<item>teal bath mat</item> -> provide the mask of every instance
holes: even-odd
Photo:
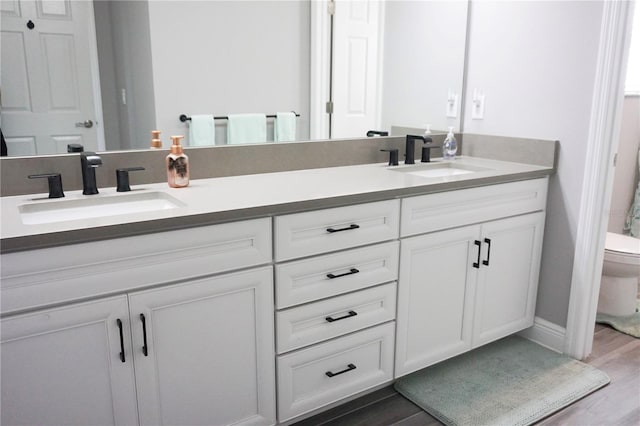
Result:
[[[586,364],[549,350],[518,336],[512,336],[411,374],[398,380],[395,385],[397,391],[446,425],[493,426],[529,425],[569,405],[588,394],[608,384],[610,380],[606,374]]]
[[[621,332],[640,339],[640,300],[638,300],[638,308],[634,314],[626,316],[610,316],[612,315],[598,313],[596,317],[596,322],[609,325],[613,328]]]

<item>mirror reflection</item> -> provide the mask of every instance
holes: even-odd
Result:
[[[66,153],[68,144],[80,143],[88,150],[148,149],[151,141],[151,130],[160,129],[164,148],[168,148],[170,134],[186,134],[188,147],[189,122],[179,121],[181,113],[190,117],[205,114],[220,116],[249,113],[268,114],[295,111],[295,140],[306,140],[365,136],[368,130],[390,130],[394,127],[431,127],[435,132],[452,126],[459,131],[466,31],[467,2],[415,1],[337,0],[333,17],[329,15],[326,1],[106,1],[2,1],[2,127],[10,156]],[[227,144],[228,120],[214,120],[215,145]],[[274,119],[267,118],[266,143],[274,141]]]

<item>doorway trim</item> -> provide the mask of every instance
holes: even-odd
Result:
[[[596,314],[608,221],[607,209],[610,204],[613,187],[613,179],[615,171],[614,160],[619,140],[624,88],[624,73],[628,58],[628,47],[630,43],[633,14],[633,3],[602,1],[603,11],[589,131],[585,168],[575,249],[570,297],[567,318],[564,353],[581,360],[590,354],[593,342],[595,318]]]
[[[311,40],[310,63],[311,70],[310,77],[310,140],[321,139],[327,139],[329,134],[329,124],[328,115],[325,110],[325,103],[330,99],[329,74],[329,65],[330,43],[329,39],[331,20],[328,11],[329,1],[325,0],[311,1]]]
[[[104,120],[104,114],[102,102],[102,92],[99,68],[99,60],[97,44],[97,32],[95,20],[95,11],[93,1],[90,1],[89,28],[89,57],[92,81],[94,104],[97,138],[97,143],[98,151],[106,151],[106,144]]]

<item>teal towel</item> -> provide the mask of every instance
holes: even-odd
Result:
[[[626,220],[625,227],[624,231],[633,237],[640,238],[640,180],[639,180],[635,193],[634,199],[628,213]],[[640,150],[638,156],[638,170],[640,174]]]
[[[228,135],[227,140],[227,144],[258,143],[266,142],[266,114],[231,114],[228,118],[228,124],[227,129]]]
[[[291,112],[277,112],[274,127],[274,141],[277,142],[296,141],[296,117],[295,113]]]
[[[189,146],[208,146],[215,145],[215,127],[213,115],[192,115],[189,127],[189,140],[188,142]]]

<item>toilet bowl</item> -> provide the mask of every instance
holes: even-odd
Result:
[[[607,233],[603,267],[598,306],[598,313],[616,316],[624,316],[631,315],[636,311],[640,276],[640,239],[625,235],[611,233]]]

